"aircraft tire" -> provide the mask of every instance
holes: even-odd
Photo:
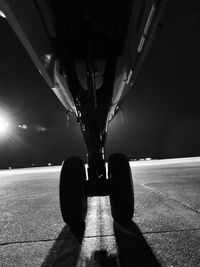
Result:
[[[113,154],[109,157],[108,164],[108,174],[111,181],[110,192],[111,214],[112,212],[113,219],[118,222],[126,222],[132,220],[132,219],[134,212],[134,192],[133,187],[132,176],[130,167],[129,162],[127,158],[124,154],[118,153],[114,154]]]
[[[69,225],[74,225],[84,223],[86,214],[87,206],[87,200],[84,193],[84,182],[86,178],[86,173],[84,163],[81,158],[74,156],[67,159],[63,162],[60,177],[59,193],[60,199],[60,205],[62,217],[65,223]]]

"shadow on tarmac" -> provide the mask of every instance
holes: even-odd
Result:
[[[119,252],[119,258],[120,266],[125,267],[134,267],[132,266],[139,267],[157,267],[161,266],[161,265],[154,254],[152,250],[143,236],[138,226],[132,221],[121,224],[122,223],[119,224],[115,222],[113,224],[114,231],[117,244]]]
[[[41,266],[42,267],[59,267],[63,266],[68,267],[76,266],[80,253],[81,249],[81,245],[83,238],[85,230],[85,224],[81,225],[70,226],[70,230],[67,225],[63,227],[63,228],[54,243],[44,261]]]
[[[77,265],[81,249],[81,245],[84,237],[85,225],[73,226],[70,227],[66,226],[63,228],[55,242],[49,252],[46,258],[41,267],[49,267],[53,266],[58,267],[64,266],[68,267],[77,266],[94,266],[91,262],[96,263],[103,267],[115,267],[119,266],[124,267],[152,267],[150,266],[157,267],[161,266],[147,242],[143,236],[138,226],[132,221],[121,224],[114,222],[113,225],[118,251],[118,256],[116,255],[108,256],[108,252],[106,250],[94,251],[92,254],[92,260],[87,258],[83,265]]]

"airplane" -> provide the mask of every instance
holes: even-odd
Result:
[[[80,126],[87,149],[87,169],[81,157],[73,156],[63,161],[60,176],[59,192],[61,213],[64,222],[69,225],[80,224],[84,223],[87,210],[87,197],[96,196],[110,196],[111,210],[114,221],[123,222],[131,220],[134,214],[134,194],[131,171],[128,159],[124,154],[118,153],[112,154],[108,160],[108,172],[106,171],[105,152],[105,143],[109,124],[120,110],[120,105],[129,91],[134,88],[134,83],[147,53],[159,29],[163,14],[167,4],[167,0],[67,0],[0,0],[0,13],[8,22],[31,58],[40,73],[65,108],[68,114],[75,116]]]

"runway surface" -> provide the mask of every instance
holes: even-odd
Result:
[[[96,197],[88,199],[88,210],[82,245],[78,240],[76,232],[63,223],[60,212],[58,191],[60,166],[56,167],[31,168],[14,170],[0,171],[0,266],[5,267],[40,266],[44,267],[51,266],[119,266],[120,261],[122,267],[130,266],[200,266],[200,158],[151,161],[143,161],[131,162],[134,183],[135,197],[135,214],[133,218],[133,222],[126,225],[118,225],[113,223],[110,213],[109,197]]]

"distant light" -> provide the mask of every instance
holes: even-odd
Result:
[[[18,125],[19,128],[22,128],[22,125]]]
[[[144,159],[148,161],[149,160],[153,160],[151,158],[148,158]]]
[[[48,166],[51,166],[53,164],[49,163],[48,162]]]
[[[5,13],[1,10],[0,11],[0,16],[4,18],[6,18],[6,17]]]
[[[21,128],[26,130],[28,128],[26,124],[23,124],[21,127]]]
[[[13,168],[11,167],[7,168],[10,170]]]
[[[46,127],[42,126],[37,126],[36,129],[37,132],[45,132],[46,131]]]

